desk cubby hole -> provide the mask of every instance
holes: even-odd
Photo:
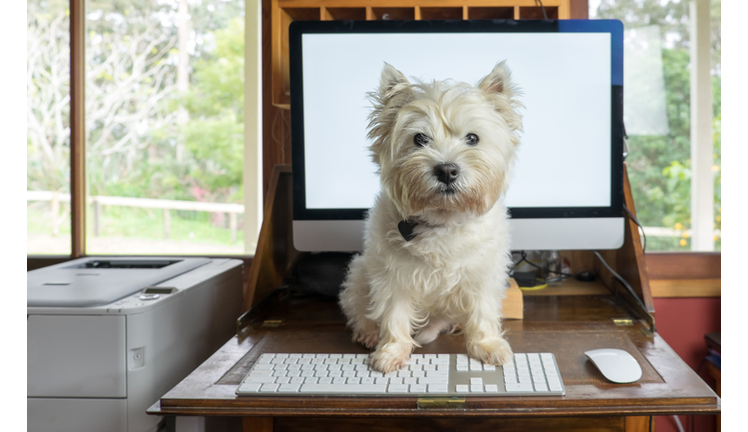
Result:
[[[420,10],[421,20],[463,20],[463,7],[421,7]]]
[[[372,12],[375,20],[415,20],[415,9],[411,7],[373,7]]]
[[[325,21],[336,20],[358,20],[362,21],[367,19],[366,8],[364,7],[323,7],[321,9],[321,20]]]
[[[475,20],[483,20],[506,19],[514,19],[514,7],[468,7],[468,19]]]
[[[531,19],[540,20],[544,19],[543,13],[541,7],[534,6],[532,7],[519,7],[519,19]],[[558,19],[558,7],[547,6],[545,7],[547,18],[550,19]]]
[[[320,20],[320,7],[311,7],[309,8],[283,8],[278,10],[278,28],[275,30],[280,33],[278,37],[280,44],[281,61],[279,62],[280,72],[278,79],[273,81],[273,85],[274,103],[281,105],[290,105],[290,79],[288,55],[289,50],[288,39],[288,33],[290,24],[294,21],[316,21]]]

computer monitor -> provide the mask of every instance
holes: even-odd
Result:
[[[522,91],[524,131],[505,203],[509,207],[512,250],[545,250],[618,249],[624,242],[623,198],[623,25],[617,20],[558,20],[536,21],[493,20],[489,21],[340,21],[291,23],[289,41],[290,63],[293,191],[293,240],[299,251],[355,251],[363,249],[364,216],[380,190],[380,182],[368,148],[367,119],[371,106],[365,95],[377,87],[384,62],[421,81],[451,79],[475,84],[504,59],[512,74],[512,80]]]

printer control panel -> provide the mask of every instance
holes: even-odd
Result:
[[[158,303],[160,300],[164,300],[172,295],[176,294],[179,290],[174,287],[147,287],[131,295],[113,303],[106,308],[107,312],[112,314],[121,313],[126,309],[131,310],[137,308],[141,308]]]

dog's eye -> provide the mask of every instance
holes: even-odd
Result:
[[[478,141],[479,143],[479,138],[476,134],[472,133],[470,133],[466,135],[466,140],[468,145],[473,146],[477,145]]]
[[[421,133],[419,133],[414,136],[414,143],[419,146],[424,146],[428,144],[429,140],[429,138],[425,135]]]

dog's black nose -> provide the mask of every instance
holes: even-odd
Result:
[[[459,175],[459,169],[457,165],[453,163],[444,163],[434,166],[434,174],[440,182],[449,185],[457,179]]]

